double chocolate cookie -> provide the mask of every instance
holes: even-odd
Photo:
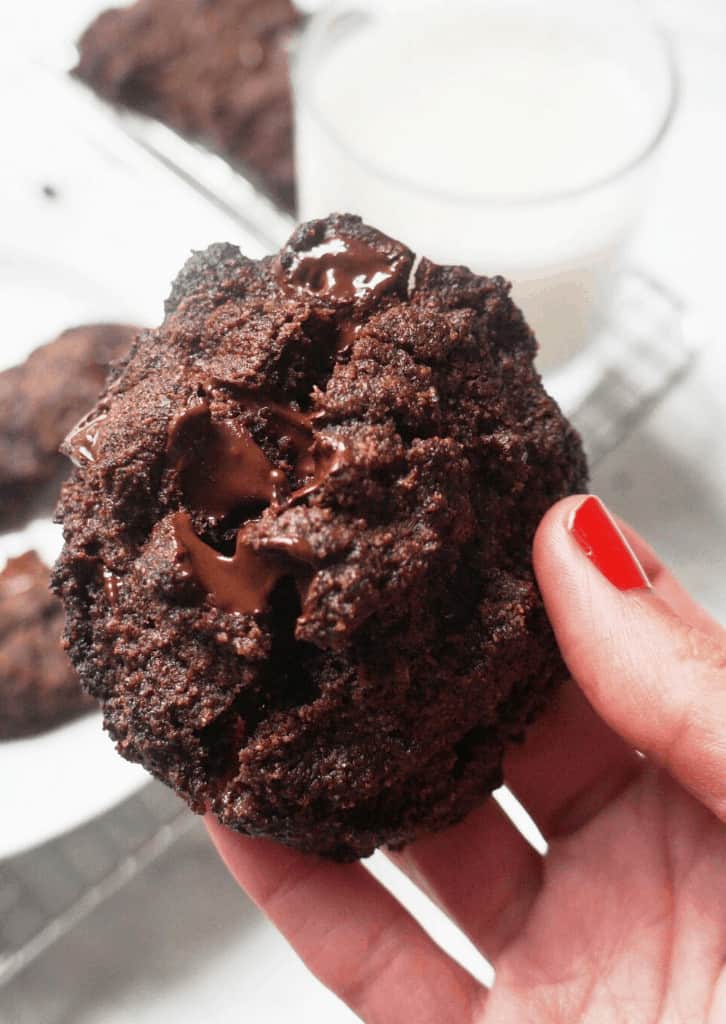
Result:
[[[502,752],[543,706],[565,673],[535,582],[530,548],[538,520],[554,501],[586,485],[587,471],[580,441],[545,391],[533,366],[536,344],[503,279],[479,277],[462,267],[439,266],[347,215],[302,225],[278,256],[252,262],[228,244],[193,255],[173,286],[162,327],[141,336],[126,367],[66,445],[78,468],[63,492],[60,510],[67,542],[54,579],[67,608],[70,652],[85,686],[103,705],[106,726],[124,757],[140,762],[183,795],[196,811],[210,809],[228,826],[342,860],[368,855],[380,844],[398,845],[459,820],[501,782]]]
[[[0,741],[38,733],[92,708],[95,704],[83,691],[61,642],[63,626],[63,608],[50,590],[49,569],[32,550],[9,561],[0,577]]]
[[[115,324],[96,324],[69,329],[52,342],[36,349],[24,363],[0,373],[0,529],[17,526],[33,514],[53,509],[61,479],[68,473],[68,463],[59,450],[64,437],[97,398],[105,382],[110,364],[120,359],[128,350],[137,328]]]
[[[106,10],[88,28],[79,42],[80,57],[75,73],[106,99],[133,108],[164,122],[184,134],[202,140],[259,176],[260,182],[285,208],[294,209],[294,185],[291,96],[288,72],[287,43],[300,18],[290,0],[139,0],[129,7]]]

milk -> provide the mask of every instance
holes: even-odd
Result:
[[[655,89],[643,82],[649,59],[632,60],[632,34],[613,41],[601,27],[577,16],[556,17],[557,3],[538,14],[533,5],[485,3],[464,5],[466,16],[451,16],[457,5],[402,6],[319,26],[303,47],[296,69],[298,132],[297,140],[301,215],[306,219],[338,210],[352,211],[437,261],[463,263],[484,274],[502,273],[514,282],[514,293],[539,338],[544,366],[558,363],[579,348],[592,333],[613,281],[613,270],[644,202],[645,166],[638,161],[652,143],[664,103],[664,81]]]

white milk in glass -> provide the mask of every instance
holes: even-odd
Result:
[[[643,80],[643,72],[658,54],[634,54],[632,33],[624,43],[580,16],[556,16],[556,6],[483,3],[446,7],[431,5],[357,13],[343,12],[305,42],[296,65],[300,213],[306,219],[344,210],[354,212],[437,261],[463,263],[484,274],[502,274],[514,281],[514,293],[540,340],[543,365],[555,365],[579,348],[590,335],[613,280],[613,268],[643,204],[644,164],[640,159],[654,142],[663,113],[666,80],[662,68],[658,89]]]

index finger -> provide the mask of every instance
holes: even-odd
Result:
[[[546,607],[564,658],[572,674],[595,711],[626,743],[662,766],[720,819],[726,821],[726,632],[707,618],[708,631],[681,615],[658,588],[653,588],[636,556],[603,504],[595,497],[566,499],[550,510],[540,526],[534,544],[534,564]],[[694,614],[693,604],[671,589],[686,617]],[[673,587],[669,578],[661,575],[660,587]],[[645,555],[645,547],[631,534]]]
[[[235,879],[292,945],[311,971],[368,1024],[397,1024],[408,1020],[423,1024],[472,1024],[477,1020],[486,994],[485,989],[441,950],[390,893],[359,864],[342,865],[300,853],[269,840],[253,839],[231,832],[208,815],[206,825],[214,843]]]

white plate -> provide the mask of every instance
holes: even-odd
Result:
[[[0,741],[0,861],[39,845],[104,813],[144,785],[149,778],[142,769],[123,760],[116,752],[113,744],[102,729],[100,713],[91,713],[62,726],[26,739]],[[48,564],[52,564],[60,550],[62,539],[60,527],[45,519],[37,519],[23,530],[0,535],[0,569],[7,559],[30,549],[35,549]]]
[[[170,282],[193,248],[202,248],[220,239],[239,243],[249,255],[261,255],[260,240],[245,234],[238,223],[161,165],[121,131],[92,96],[66,78],[8,59],[0,67],[0,117],[9,143],[0,166],[0,298],[4,327],[0,340],[0,369],[22,361],[32,349],[67,327],[95,321],[114,321],[152,325],[159,322]],[[0,742],[0,860],[39,845],[113,808],[149,780],[144,771],[121,760],[101,726],[99,715],[91,715],[31,739]],[[60,529],[47,520],[37,520],[21,531],[0,535],[0,571],[8,559],[34,547],[50,565],[61,551]]]
[[[3,824],[0,834],[0,861],[43,843],[105,812],[140,788],[149,779],[144,770],[121,759],[101,727],[101,714],[93,713],[36,737],[0,742],[0,806]]]
[[[143,785],[148,778],[143,770],[122,760],[102,730],[100,714],[95,713],[26,740],[0,741],[0,860],[37,846],[111,809]],[[101,319],[124,319],[124,310],[107,287],[76,270],[6,248],[0,254],[0,300],[11,326],[0,343],[0,369],[22,360],[37,344],[50,339],[66,326]],[[61,530],[48,519],[36,519],[24,529],[0,535],[0,570],[7,559],[34,548],[50,566],[61,550]]]

